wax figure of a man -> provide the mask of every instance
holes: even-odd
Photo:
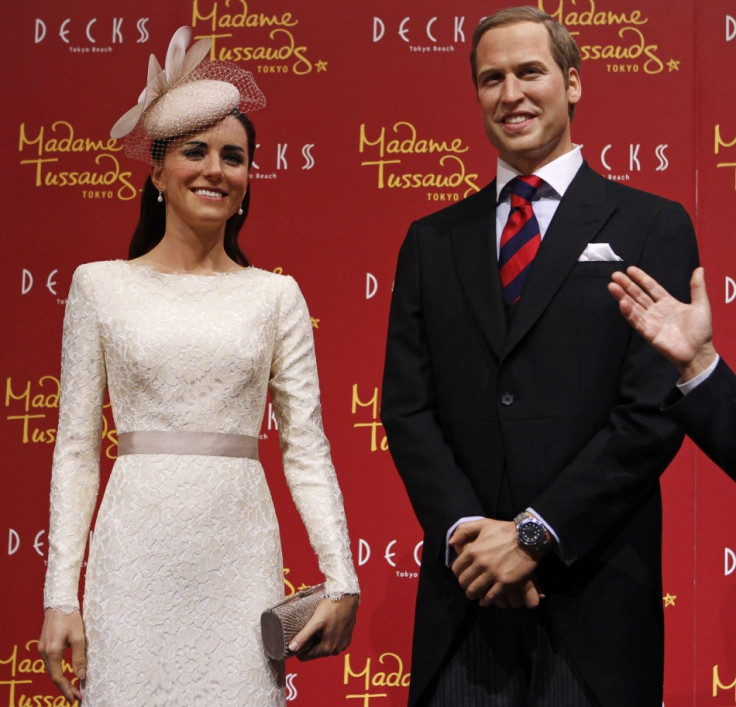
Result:
[[[686,298],[689,276],[699,259],[691,221],[681,205],[607,180],[592,171],[571,139],[572,113],[581,96],[580,55],[568,31],[536,8],[510,8],[485,19],[474,32],[471,60],[474,84],[486,131],[499,156],[496,180],[464,201],[413,223],[400,251],[391,308],[381,414],[394,460],[424,532],[412,659],[411,705],[536,705],[650,707],[661,704],[663,675],[663,624],[661,580],[661,508],[659,477],[681,445],[681,432],[660,410],[662,400],[674,384],[677,372],[626,325],[606,287],[612,272],[633,263],[648,269],[678,297]],[[514,254],[518,235],[529,240]],[[518,175],[536,175],[539,179],[513,180]]]
[[[736,376],[716,352],[712,342],[712,317],[702,268],[696,268],[691,279],[691,303],[684,303],[672,297],[656,280],[640,269],[632,266],[627,271],[614,273],[609,287],[626,319],[648,342],[677,368],[681,378],[665,400],[664,411],[679,423],[684,430],[709,457],[736,480]]]

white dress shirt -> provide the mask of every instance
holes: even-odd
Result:
[[[696,376],[687,381],[683,381],[681,377],[677,382],[676,387],[682,395],[686,395],[707,379],[714,371],[720,359],[720,357],[717,353],[714,361],[704,370]]]
[[[543,239],[562,197],[566,191],[583,162],[580,146],[576,145],[572,150],[535,171],[534,174],[544,181],[532,200],[533,208],[540,230],[540,234]],[[498,256],[502,231],[508,219],[511,207],[509,190],[503,190],[512,179],[523,174],[499,158],[497,162],[496,191],[497,204],[496,215],[496,243]],[[498,201],[503,193],[504,197],[502,201]]]
[[[543,239],[564,194],[583,163],[580,145],[574,145],[572,150],[539,168],[533,174],[543,180],[532,201],[534,211],[540,230],[540,235]],[[496,211],[496,252],[498,257],[502,232],[511,210],[510,190],[503,190],[512,179],[523,174],[499,158],[497,162],[496,187],[497,206]],[[541,521],[553,537],[563,560],[569,564],[576,558],[565,553],[553,528],[532,508],[525,509]],[[463,523],[482,518],[478,516],[470,516],[459,519],[447,532],[446,561],[449,567],[454,559],[454,552],[448,542],[457,527]]]

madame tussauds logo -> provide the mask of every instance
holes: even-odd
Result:
[[[292,12],[257,12],[244,0],[193,0],[192,28],[195,32],[196,39],[208,38],[212,41],[210,59],[252,64],[253,73],[292,73],[298,75],[310,74],[315,68],[318,73],[327,70],[328,63],[322,59],[313,61],[308,55],[308,47],[297,39],[299,20]],[[245,43],[239,44],[241,36],[246,36]]]
[[[49,445],[55,443],[57,433],[58,409],[60,393],[60,382],[58,377],[50,375],[42,375],[35,379],[15,380],[10,376],[5,379],[3,402],[5,420],[16,435],[21,444],[42,444]],[[102,454],[105,458],[113,460],[117,457],[117,434],[110,410],[110,403],[106,402],[103,407],[101,436],[102,446]]]
[[[0,705],[8,705],[8,707],[34,707],[38,705],[47,705],[51,707],[60,707],[68,704],[62,695],[49,693],[49,687],[54,688],[45,674],[45,668],[42,660],[38,656],[37,639],[32,639],[23,644],[15,644],[9,648],[5,647],[0,662]],[[66,660],[62,660],[62,667],[67,677],[76,685],[77,679],[73,673],[72,666]]]
[[[405,694],[410,682],[410,674],[407,670],[408,664],[397,652],[382,652],[377,658],[366,657],[364,661],[355,654],[346,653],[344,657],[343,683],[347,692],[346,700],[362,700],[362,705],[368,706],[372,705],[371,699],[382,700],[387,698],[392,690],[400,689],[401,698],[405,700]]]
[[[18,148],[21,156],[20,164],[32,170],[34,187],[43,188],[76,188],[80,190],[83,198],[94,199],[117,198],[121,200],[129,200],[137,197],[138,191],[131,182],[132,172],[122,170],[117,154],[123,149],[122,142],[109,137],[101,139],[78,136],[71,122],[59,120],[47,125],[28,127],[25,122],[20,125]],[[79,167],[80,157],[83,164]]]
[[[603,62],[608,72],[659,74],[667,68],[670,72],[679,70],[680,61],[672,58],[666,61],[659,57],[659,45],[650,40],[649,19],[640,9],[622,10],[610,10],[602,3],[597,5],[595,0],[539,0],[539,8],[564,25],[577,41],[583,61]],[[597,42],[590,37],[598,30],[604,31],[603,41]]]
[[[734,189],[736,189],[736,149],[731,149],[736,147],[736,131],[732,127],[722,128],[720,123],[716,123],[714,127],[714,155],[719,156],[716,164],[717,168],[722,169],[724,168],[734,170]]]
[[[723,697],[727,699],[733,698],[733,704],[736,705],[736,670],[717,665],[714,665],[712,671],[712,697]],[[722,691],[725,695],[721,696]]]
[[[461,138],[438,138],[420,135],[416,127],[408,121],[397,121],[389,130],[384,126],[372,129],[361,123],[359,138],[359,152],[363,157],[360,165],[375,169],[377,189],[404,190],[422,189],[427,191],[428,201],[456,201],[478,190],[477,180],[479,175],[468,171],[463,156],[470,149]]]

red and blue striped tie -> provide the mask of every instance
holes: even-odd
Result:
[[[508,219],[501,236],[499,258],[499,270],[504,296],[508,303],[514,303],[519,300],[523,286],[533,260],[539,248],[541,241],[540,229],[531,204],[532,199],[543,182],[538,176],[517,176],[511,183],[511,208]]]

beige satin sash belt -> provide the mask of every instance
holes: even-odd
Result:
[[[118,456],[133,454],[166,454],[241,457],[258,460],[258,437],[226,433],[180,430],[172,431],[138,431],[118,433]]]

